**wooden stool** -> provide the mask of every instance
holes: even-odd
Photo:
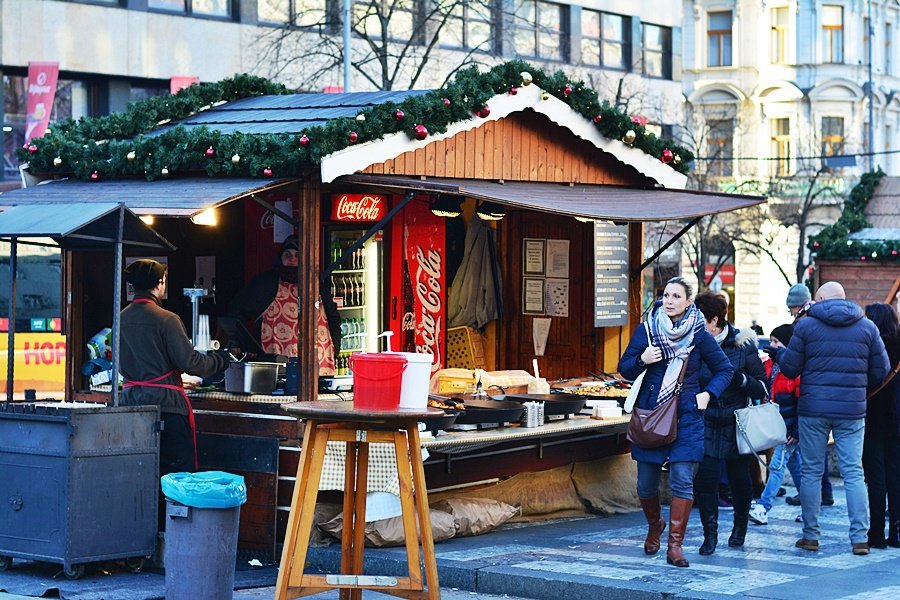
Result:
[[[352,402],[313,401],[287,404],[284,410],[306,420],[302,450],[294,490],[275,595],[275,600],[286,600],[338,588],[342,600],[361,600],[363,588],[406,598],[440,599],[440,592],[417,422],[423,418],[443,415],[439,409],[401,409],[386,411],[354,410]],[[364,542],[369,443],[393,444],[396,456],[409,577],[363,575]],[[309,575],[304,572],[311,529],[327,441],[346,441],[346,453],[340,574]],[[419,528],[425,572],[424,582],[420,560],[417,524]]]

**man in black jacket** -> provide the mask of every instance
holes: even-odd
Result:
[[[228,364],[220,354],[206,355],[194,350],[181,319],[175,314],[161,307],[160,299],[164,294],[166,283],[166,271],[163,265],[153,260],[143,259],[134,262],[125,269],[125,279],[135,288],[135,299],[121,313],[121,348],[120,369],[125,380],[122,401],[123,405],[155,405],[160,407],[163,428],[160,440],[160,474],[197,470],[196,439],[192,407],[182,387],[181,373],[207,378],[223,371]]]

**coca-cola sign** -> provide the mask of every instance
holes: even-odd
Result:
[[[432,372],[444,367],[446,300],[447,285],[446,278],[446,245],[443,221],[432,214],[425,202],[414,202],[407,206],[405,212],[405,239],[406,266],[410,280],[409,287],[412,294],[411,307],[414,334],[415,352],[433,354]]]
[[[331,196],[331,220],[345,222],[371,222],[378,221],[384,217],[387,212],[387,200],[385,196],[376,194],[336,194]]]

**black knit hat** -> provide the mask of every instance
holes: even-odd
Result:
[[[783,324],[773,329],[770,335],[786,346],[790,344],[789,343],[793,334],[793,325],[789,324]]]
[[[135,261],[125,268],[124,272],[126,281],[139,291],[151,290],[159,284],[166,272],[166,268],[163,264],[151,259],[140,259]]]
[[[290,235],[282,242],[281,251],[282,252],[290,249],[297,250],[299,249],[298,244],[298,238],[294,235]]]

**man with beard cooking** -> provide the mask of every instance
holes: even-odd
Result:
[[[298,310],[299,292],[297,283],[298,239],[292,235],[285,239],[271,269],[256,276],[230,302],[223,325],[227,329],[232,340],[237,340],[235,320],[244,323],[252,320],[252,334],[263,353],[298,357]],[[334,339],[340,339],[340,320],[336,306],[331,298],[326,298],[325,302],[319,302],[315,342],[320,375],[335,375]]]

